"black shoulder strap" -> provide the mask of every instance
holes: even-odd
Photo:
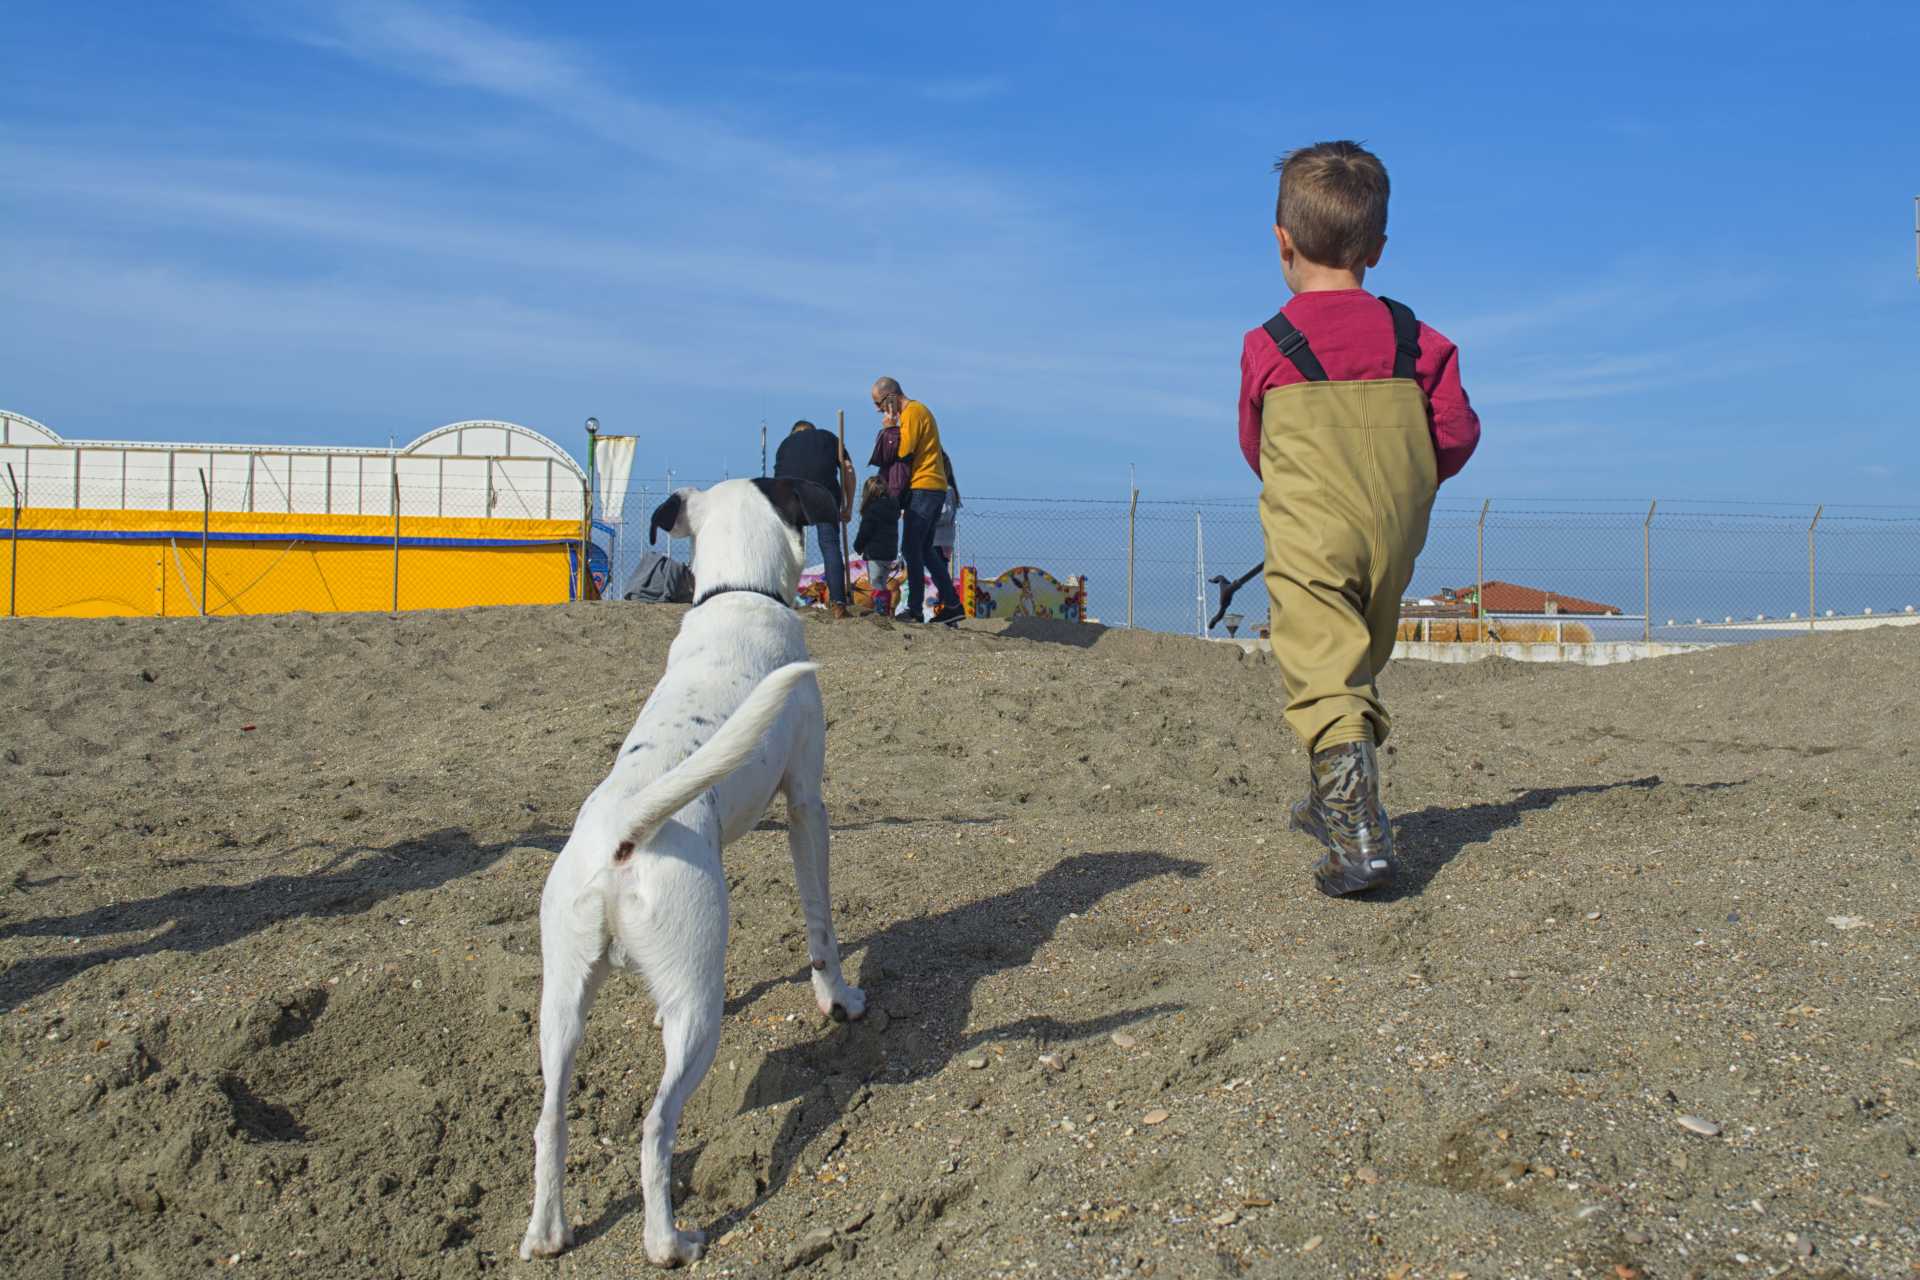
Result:
[[[1393,376],[1397,379],[1414,379],[1420,351],[1419,342],[1419,323],[1413,312],[1403,304],[1383,296],[1380,300],[1386,307],[1392,318],[1396,349]]]
[[[1285,317],[1284,312],[1279,312],[1263,326],[1275,343],[1281,354],[1287,358],[1308,382],[1323,382],[1329,379],[1317,356],[1312,352],[1305,336]]]

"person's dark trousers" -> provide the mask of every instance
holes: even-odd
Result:
[[[914,489],[910,493],[905,513],[902,550],[906,561],[908,580],[908,617],[917,621],[923,616],[924,576],[931,575],[942,609],[957,611],[961,605],[944,558],[933,545],[935,530],[946,499],[946,491]]]
[[[848,588],[845,563],[841,543],[841,526],[838,521],[817,523],[813,526],[822,558],[824,575],[828,590],[830,601],[845,606],[848,602]]]

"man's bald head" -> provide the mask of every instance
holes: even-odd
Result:
[[[890,401],[896,404],[904,403],[905,399],[901,386],[895,378],[882,376],[873,383],[872,396],[874,402],[877,406],[886,407]]]

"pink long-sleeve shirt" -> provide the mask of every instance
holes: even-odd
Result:
[[[1378,380],[1392,377],[1396,346],[1389,311],[1375,296],[1362,288],[1299,293],[1283,309],[1288,320],[1304,334],[1331,381]],[[1480,439],[1480,423],[1461,384],[1457,347],[1439,332],[1422,322],[1419,332],[1420,351],[1415,378],[1428,397],[1438,479],[1443,481],[1459,472],[1473,453]],[[1242,380],[1239,407],[1239,431],[1242,453],[1257,475],[1260,471],[1260,444],[1264,398],[1268,390],[1306,380],[1278,348],[1264,328],[1256,328],[1245,334],[1241,364]]]

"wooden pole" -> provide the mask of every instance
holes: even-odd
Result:
[[[842,517],[839,528],[840,545],[842,553],[842,585],[848,608],[851,609],[852,597],[850,563],[850,548],[848,542],[848,517],[851,511],[841,511]],[[840,453],[846,457],[846,429],[845,412],[842,408],[838,413],[838,430]],[[835,477],[836,487],[842,484],[841,474]]]
[[[199,612],[202,617],[207,616],[208,558],[210,538],[210,487],[204,469],[199,469],[199,476],[203,491],[203,531],[201,551],[201,577],[199,599]]]

